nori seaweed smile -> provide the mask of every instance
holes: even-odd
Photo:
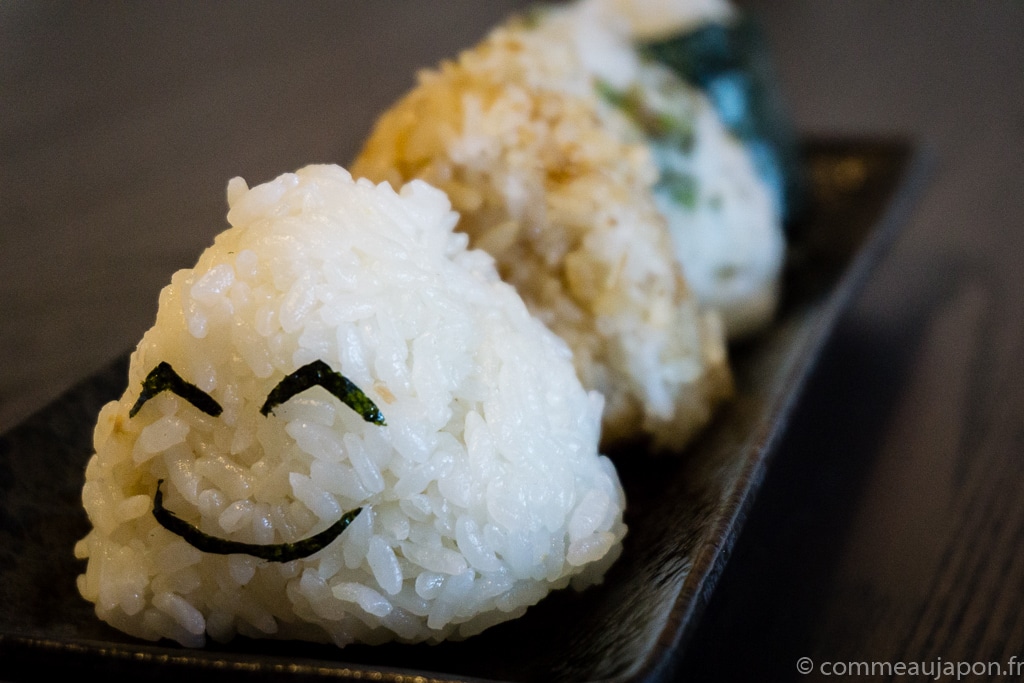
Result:
[[[287,562],[309,556],[325,548],[337,538],[362,511],[361,507],[345,513],[340,519],[325,530],[313,536],[294,543],[268,544],[253,544],[221,539],[203,532],[193,525],[181,519],[174,513],[163,507],[161,486],[164,479],[159,479],[154,497],[153,515],[164,528],[180,536],[191,545],[203,552],[214,554],[246,554],[273,562]]]
[[[310,556],[326,547],[341,535],[362,510],[361,507],[344,513],[340,519],[325,530],[311,537],[293,543],[257,544],[226,540],[207,534],[163,506],[162,479],[159,479],[154,497],[153,516],[161,526],[182,538],[200,551],[213,554],[246,554],[273,562],[286,562]],[[282,379],[268,395],[259,413],[267,417],[277,405],[314,386],[321,386],[359,414],[365,421],[384,426],[386,422],[375,403],[360,389],[347,378],[320,360],[305,365]],[[210,395],[181,378],[169,363],[161,362],[145,378],[140,396],[128,414],[133,418],[148,400],[163,391],[168,390],[180,396],[200,410],[214,417],[221,415],[222,408]]]

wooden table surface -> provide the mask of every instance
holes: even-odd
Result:
[[[934,155],[931,177],[899,239],[838,327],[769,469],[768,476],[696,633],[678,659],[678,674],[698,680],[820,679],[874,662],[954,666],[950,673],[1024,658],[1024,275],[1024,3],[1015,1],[943,2],[748,0],[742,4],[760,16],[799,130],[809,134],[896,135],[914,138]],[[519,2],[366,2],[339,3],[0,3],[0,359],[0,431],[8,428],[135,344],[154,317],[158,292],[177,268],[187,267],[224,226],[226,180],[239,174],[254,184],[311,162],[349,162],[377,114],[410,85],[415,71],[470,44]],[[798,658],[811,657],[812,675],[798,674]]]

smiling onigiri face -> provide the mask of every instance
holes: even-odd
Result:
[[[489,256],[466,249],[466,236],[451,232],[457,219],[443,193],[417,181],[398,192],[352,178],[340,167],[318,165],[249,190],[239,178],[229,184],[230,224],[192,269],[177,272],[161,294],[157,319],[132,355],[126,394],[102,409],[82,497],[94,528],[75,550],[88,564],[78,587],[104,621],[139,638],[171,638],[189,646],[243,635],[347,642],[419,641],[466,637],[519,614],[554,588],[597,582],[621,548],[623,494],[613,467],[597,450],[602,399],[581,389],[566,346],[531,316],[512,289],[499,281]]]

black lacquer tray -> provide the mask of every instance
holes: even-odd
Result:
[[[807,208],[790,229],[791,247],[782,306],[776,323],[763,334],[732,349],[739,393],[697,442],[678,458],[651,459],[626,449],[614,454],[627,495],[628,534],[623,555],[601,586],[579,594],[568,590],[548,597],[517,621],[503,624],[465,642],[414,646],[401,645],[336,647],[289,642],[240,640],[199,650],[136,640],[102,624],[76,590],[75,581],[85,564],[74,559],[73,546],[90,528],[79,501],[95,418],[102,404],[121,395],[126,379],[127,358],[121,358],[0,438],[0,679],[37,679],[46,674],[77,675],[91,670],[107,676],[143,676],[149,680],[369,680],[398,682],[459,681],[657,681],[668,677],[668,664],[685,644],[714,586],[798,396],[837,321],[897,233],[923,181],[923,156],[906,140],[812,139],[804,150],[809,187]]]

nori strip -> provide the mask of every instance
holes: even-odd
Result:
[[[350,524],[362,511],[361,507],[345,513],[340,519],[325,530],[306,539],[293,543],[270,544],[266,545],[246,543],[221,539],[203,532],[163,507],[162,479],[159,479],[154,497],[153,516],[161,526],[181,537],[194,547],[203,552],[213,554],[248,554],[267,561],[283,563],[309,556],[325,548],[341,535]]]
[[[129,417],[134,417],[148,400],[166,390],[176,394],[190,403],[204,413],[216,417],[222,413],[222,406],[208,394],[194,385],[181,378],[169,363],[161,362],[144,378],[142,390],[136,402],[129,412]]]
[[[270,393],[260,411],[265,417],[277,406],[305,390],[317,385],[321,386],[355,411],[366,421],[383,426],[387,423],[376,405],[362,390],[341,374],[335,371],[322,361],[318,360],[305,365],[283,378]]]

